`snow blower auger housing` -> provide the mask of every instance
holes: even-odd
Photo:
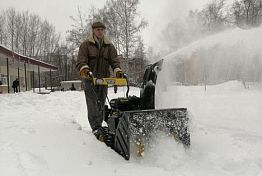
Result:
[[[148,66],[145,71],[140,93],[140,97],[133,96],[129,96],[129,86],[127,77],[119,78],[93,78],[93,83],[97,86],[101,85],[105,86],[112,85],[115,87],[115,93],[117,90],[117,86],[127,86],[126,97],[122,97],[110,100],[109,106],[105,106],[104,120],[108,123],[108,127],[103,127],[105,135],[105,144],[110,147],[125,158],[126,160],[130,159],[131,155],[142,156],[146,153],[147,148],[149,145],[151,137],[160,131],[172,137],[186,146],[190,146],[190,136],[188,126],[188,117],[186,108],[160,109],[155,109],[155,86],[157,78],[157,73],[161,70],[162,60],[154,64]]]

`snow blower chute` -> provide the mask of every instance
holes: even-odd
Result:
[[[109,127],[103,127],[105,135],[105,144],[110,147],[125,158],[128,161],[132,155],[142,156],[146,153],[148,145],[152,136],[161,131],[177,140],[186,146],[190,146],[190,136],[188,126],[188,117],[186,108],[159,109],[155,109],[155,86],[157,78],[157,74],[161,69],[163,60],[160,61],[148,66],[145,71],[141,88],[140,97],[133,96],[129,96],[129,86],[127,77],[119,78],[92,78],[94,86],[106,86],[113,85],[116,93],[117,89],[117,86],[127,86],[126,97],[122,97],[110,100],[109,106],[105,105],[104,119],[107,123]]]

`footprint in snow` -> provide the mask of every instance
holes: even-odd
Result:
[[[39,156],[36,155],[28,152],[26,152],[18,154],[18,158],[19,160],[20,166],[25,174],[29,176],[33,175],[32,176],[41,174],[42,172],[47,170],[47,164],[46,160],[45,160]]]

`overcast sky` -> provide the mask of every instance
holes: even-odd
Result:
[[[92,5],[98,8],[103,7],[106,1],[107,0],[0,0],[0,10],[6,9],[9,7],[13,7],[19,11],[24,10],[40,15],[44,19],[46,19],[55,26],[57,31],[61,33],[62,38],[64,39],[67,31],[72,23],[69,16],[76,16],[78,6],[83,12],[89,9]],[[154,45],[154,42],[157,42],[159,35],[170,19],[176,17],[187,14],[188,10],[194,8],[200,8],[209,0],[140,0],[139,9],[141,15],[148,21],[149,25],[143,32],[143,37],[147,45]]]

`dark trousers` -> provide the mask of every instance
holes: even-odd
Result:
[[[104,116],[104,107],[108,89],[104,86],[98,86],[94,87],[91,81],[87,79],[83,79],[82,81],[83,83],[86,100],[87,107],[88,113],[88,119],[92,130],[94,130],[102,126],[102,124]]]
[[[14,91],[14,93],[18,93],[18,88],[17,87],[13,87]]]

